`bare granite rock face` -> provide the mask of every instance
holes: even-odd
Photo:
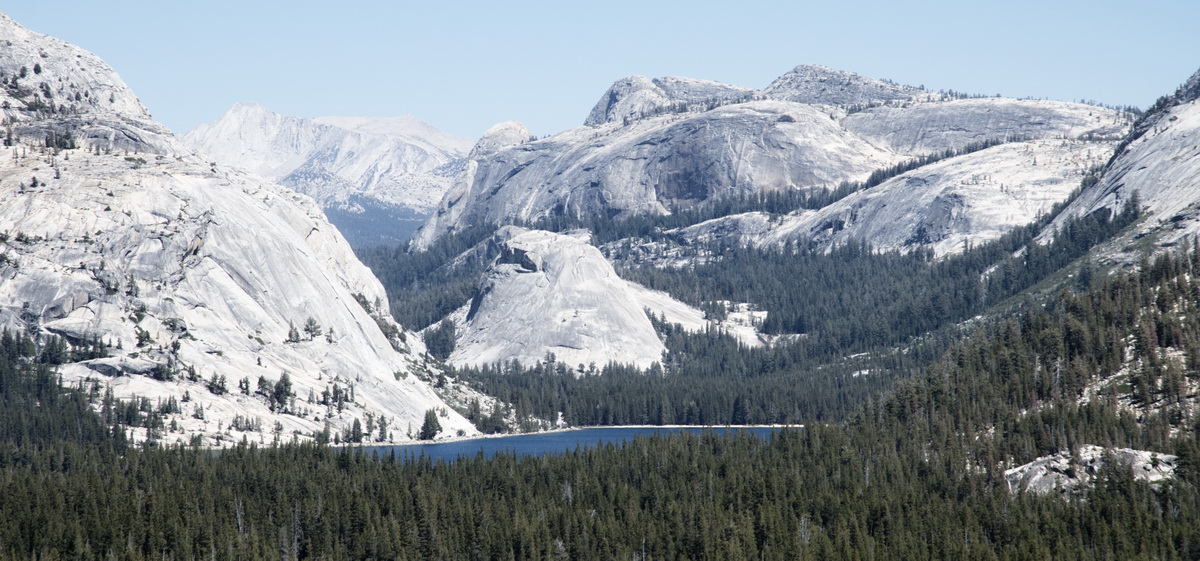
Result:
[[[580,374],[613,362],[646,368],[661,360],[665,347],[650,320],[649,314],[691,332],[724,331],[748,346],[761,346],[770,340],[756,330],[767,314],[742,304],[729,303],[729,313],[719,320],[708,317],[705,313],[666,294],[621,279],[599,249],[590,245],[588,232],[578,231],[562,234],[505,225],[490,239],[460,255],[458,261],[476,260],[485,255],[495,255],[484,272],[475,297],[446,318],[455,324],[456,346],[448,361],[456,366],[479,366],[514,360],[528,367],[551,359]],[[439,321],[425,331],[441,328]]]
[[[1196,72],[1174,95],[1165,97],[1137,123],[1107,167],[1100,181],[1086,188],[1042,234],[1042,239],[1047,239],[1070,218],[1089,215],[1096,212],[1119,212],[1126,203],[1136,198],[1143,213],[1150,217],[1140,221],[1132,232],[1118,245],[1129,244],[1129,237],[1148,238],[1161,247],[1171,247],[1200,234],[1200,172],[1200,92],[1200,72]]]
[[[0,108],[12,137],[62,148],[70,146],[114,150],[176,154],[184,151],[168,130],[152,120],[148,111],[117,74],[98,57],[67,42],[25,29],[4,14],[0,14],[0,80]]]
[[[1056,492],[1066,495],[1083,495],[1092,486],[1097,475],[1107,466],[1129,470],[1133,478],[1153,484],[1172,478],[1178,459],[1173,455],[1123,448],[1107,448],[1091,445],[1082,445],[1075,454],[1064,452],[1039,458],[1029,463],[1005,471],[1005,477],[1011,491],[1015,492],[1023,490],[1041,494]]]
[[[850,72],[831,69],[820,65],[800,65],[775,80],[762,91],[762,95],[770,98],[801,103],[847,106],[871,104],[929,98],[934,96],[920,89],[875,79]]]
[[[499,248],[499,255],[485,273],[476,296],[469,304],[451,316],[457,325],[458,341],[449,362],[460,365],[481,365],[516,360],[527,365],[546,360],[549,355],[572,368],[616,362],[646,367],[660,359],[665,349],[645,312],[638,294],[628,283],[619,277],[601,253],[583,238],[506,226],[494,239]]]
[[[475,431],[468,421],[452,411],[418,378],[429,370],[420,340],[391,321],[383,288],[310,198],[238,170],[216,166],[193,154],[152,120],[108,65],[78,47],[28,31],[0,15],[0,39],[12,44],[0,53],[0,69],[29,68],[19,87],[44,92],[38,81],[44,78],[56,101],[80,91],[79,111],[47,110],[21,90],[3,89],[6,117],[16,122],[10,155],[0,160],[0,327],[29,329],[43,338],[59,336],[72,344],[105,343],[111,356],[59,366],[66,382],[110,386],[119,399],[142,397],[166,406],[166,429],[139,433],[135,438],[190,442],[194,436],[213,446],[242,440],[305,439],[326,428],[346,433],[355,420],[386,419],[389,430],[377,431],[370,440],[405,440],[410,426],[420,427],[427,409],[443,411],[442,425],[448,433]],[[48,143],[42,132],[59,129],[69,136]],[[328,397],[334,393],[344,396],[339,406]]]
[[[791,189],[822,189],[845,180],[863,180],[875,169],[896,163],[901,158],[854,137],[819,107],[769,99],[728,105],[697,113],[667,114],[637,121],[576,128],[545,139],[520,143],[479,157],[473,155],[435,213],[413,239],[415,247],[422,249],[442,234],[479,222],[499,224],[534,220],[556,214],[583,216],[602,214],[622,216],[667,213],[671,207],[722,197]]]
[[[1001,145],[921,167],[854,194],[818,210],[785,216],[771,232],[751,239],[760,244],[778,244],[788,240],[811,239],[828,248],[854,240],[866,240],[879,250],[931,249],[938,256],[960,252],[965,248],[997,239],[1014,228],[1031,223],[1076,191],[1089,172],[1102,165],[1111,153],[1114,142],[1055,140],[1037,140]]]
[[[630,76],[616,81],[593,108],[584,124],[590,126],[633,120],[695,104],[711,104],[746,98],[754,94],[754,90],[713,81],[699,80],[674,76],[651,79],[641,76]]]
[[[855,134],[870,142],[904,154],[926,154],[964,148],[974,143],[1000,140],[1017,141],[1033,139],[1098,139],[1118,140],[1129,126],[1115,111],[1100,107],[1068,102],[1001,98],[973,98],[877,107],[848,115],[843,121],[844,126]]]

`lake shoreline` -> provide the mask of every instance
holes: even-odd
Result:
[[[490,458],[498,454],[509,454],[521,457],[549,454],[565,454],[575,450],[611,445],[622,446],[638,438],[673,435],[685,432],[695,435],[734,431],[748,433],[765,440],[780,431],[803,428],[797,425],[628,425],[581,427],[565,427],[540,432],[449,438],[433,441],[411,441],[395,444],[352,445],[350,449],[358,449],[377,456],[422,457],[449,461],[478,456]]]
[[[373,447],[380,446],[417,446],[448,443],[466,443],[477,440],[483,440],[499,438],[552,434],[595,429],[709,429],[713,430],[722,429],[757,429],[776,428],[780,429],[797,428],[803,428],[804,424],[762,424],[740,425],[674,425],[599,425],[563,427],[531,432],[524,432],[485,434],[458,437],[454,436],[429,440],[415,440],[384,444],[376,443],[360,445]]]

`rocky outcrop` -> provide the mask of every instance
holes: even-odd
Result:
[[[836,70],[818,65],[800,65],[775,80],[762,91],[763,95],[770,98],[801,103],[847,106],[911,100],[930,96],[925,91],[919,89],[878,80],[850,72]]]
[[[667,77],[651,79],[641,76],[630,76],[616,81],[593,108],[584,123],[588,126],[597,126],[608,123],[623,122],[644,118],[669,111],[678,111],[696,104],[721,104],[734,100],[744,99],[754,94],[754,90],[717,82],[678,77]]]
[[[1005,471],[1005,478],[1011,491],[1024,491],[1041,494],[1058,493],[1065,495],[1083,495],[1093,486],[1096,479],[1106,467],[1110,469],[1128,470],[1134,479],[1154,484],[1173,478],[1178,458],[1174,455],[1124,448],[1107,448],[1091,445],[1082,445],[1074,455],[1067,452],[1041,457],[1031,462]]]
[[[551,357],[571,368],[615,362],[646,367],[659,360],[665,349],[643,308],[637,294],[625,281],[619,278],[600,252],[583,239],[566,235],[508,227],[499,231],[494,239],[499,255],[486,271],[474,300],[451,317],[457,324],[458,341],[449,362],[459,365],[480,365],[516,360],[528,366]]]

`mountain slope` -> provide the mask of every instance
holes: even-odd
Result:
[[[183,137],[184,142],[222,164],[242,167],[313,197],[324,208],[331,211],[330,216],[345,234],[362,232],[351,240],[356,244],[396,243],[414,229],[413,221],[428,214],[444,194],[471,142],[448,134],[410,116],[391,118],[329,117],[306,119],[277,114],[253,102],[234,105],[216,122],[201,125]],[[398,227],[379,219],[368,229],[358,223],[380,212],[399,220]]]
[[[0,12],[0,41],[6,46],[0,55],[0,104],[6,124],[5,146],[13,145],[15,138],[35,139],[39,143],[62,148],[74,144],[118,150],[151,150],[170,154],[178,149],[169,130],[150,119],[150,114],[133,93],[116,74],[95,55],[63,41],[27,30]]]
[[[113,101],[66,114],[29,106],[30,96],[6,89],[7,116],[14,120],[12,157],[0,162],[0,325],[33,331],[45,342],[58,335],[74,346],[100,341],[110,356],[60,366],[66,381],[110,386],[118,398],[142,397],[159,404],[171,426],[138,437],[188,441],[196,435],[212,445],[248,437],[265,440],[275,424],[277,438],[309,437],[327,427],[348,433],[354,421],[367,416],[389,418],[395,438],[404,439],[404,426],[420,426],[427,409],[445,409],[445,404],[411,373],[424,371],[421,346],[389,320],[383,289],[309,198],[236,170],[222,169],[192,154],[165,129],[153,123],[112,70],[99,59],[72,45],[25,30],[6,17],[0,17],[0,37],[15,47],[0,54],[0,68],[40,67],[22,82],[39,89],[37,77],[68,84],[108,84]],[[441,424],[448,430],[474,431],[465,419],[449,411]],[[44,131],[62,131],[61,148],[46,147]],[[348,394],[335,405],[328,396]]]
[[[1200,155],[1200,72],[1196,72],[1175,94],[1163,98],[1139,120],[1105,170],[1101,181],[1087,188],[1043,233],[1042,238],[1048,238],[1071,217],[1091,214],[1095,212],[1116,212],[1128,201],[1137,198],[1143,211],[1149,218],[1140,222],[1137,228],[1122,240],[1122,244],[1144,238],[1164,248],[1200,233]]]
[[[1030,223],[1074,192],[1090,171],[1104,164],[1116,143],[1063,140],[1040,140],[1005,144],[929,164],[850,195],[817,211],[801,211],[774,217],[759,212],[727,216],[675,231],[677,237],[688,244],[731,238],[743,243],[774,246],[789,241],[812,240],[827,248],[854,240],[869,240],[874,248],[881,250],[931,249],[937,256],[961,252],[963,248],[996,239],[1009,230]]]
[[[1119,139],[1127,129],[1123,116],[1110,109],[1076,103],[1039,100],[1020,100],[1004,98],[975,98],[902,105],[876,107],[848,115],[843,121],[845,128],[873,143],[905,154],[925,154],[961,148],[970,144],[995,140],[1052,139]]]

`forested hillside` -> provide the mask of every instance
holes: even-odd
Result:
[[[978,315],[1010,310],[1016,296],[1068,266],[1139,218],[1136,199],[1118,213],[1098,212],[1069,221],[1045,246],[1031,242],[1054,214],[988,243],[936,260],[929,251],[877,252],[865,243],[848,244],[827,252],[814,245],[791,244],[778,248],[762,248],[717,242],[687,247],[675,257],[693,261],[692,266],[662,267],[628,258],[618,249],[609,249],[623,277],[671,294],[719,318],[726,310],[725,302],[748,302],[768,313],[758,329],[781,337],[768,347],[748,348],[719,330],[693,333],[655,318],[667,350],[658,368],[642,369],[620,364],[510,363],[456,369],[454,377],[506,403],[517,421],[561,419],[570,425],[798,423],[807,420],[841,420],[865,400],[905,378],[963,334],[958,324]],[[427,325],[466,303],[475,293],[482,269],[495,250],[486,241],[489,228],[481,227],[441,239],[427,251],[414,253],[382,248],[360,253],[385,284],[398,320],[414,328]],[[575,221],[561,219],[536,226],[563,231],[586,226],[601,240],[639,240],[634,246],[665,240],[663,224],[677,224],[679,216]],[[464,411],[482,431],[500,430],[493,415]],[[1077,265],[1076,285],[1086,287],[1093,272],[1088,264]],[[427,337],[441,337],[442,331],[435,328]],[[782,204],[768,197],[761,205]]]

